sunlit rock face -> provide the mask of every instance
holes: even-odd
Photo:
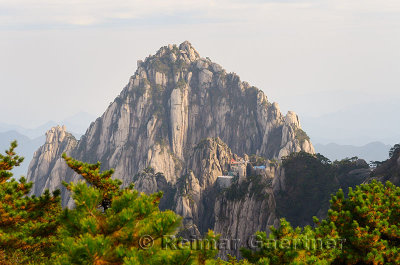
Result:
[[[230,162],[232,158],[245,157],[246,154],[255,154],[270,159],[278,159],[292,152],[302,151],[314,153],[314,149],[309,139],[301,129],[299,120],[295,112],[290,112],[285,116],[280,112],[278,104],[269,102],[266,95],[260,90],[240,80],[239,76],[233,73],[228,73],[220,66],[209,59],[202,58],[189,42],[185,41],[178,46],[170,45],[161,48],[156,54],[138,62],[137,70],[119,96],[111,103],[102,116],[93,122],[79,141],[61,127],[53,128],[48,132],[46,142],[35,154],[29,168],[28,179],[34,182],[34,194],[40,194],[46,189],[62,189],[63,206],[72,206],[72,202],[66,190],[62,188],[62,181],[76,181],[80,178],[69,170],[60,157],[63,152],[77,159],[87,162],[102,162],[103,169],[115,168],[114,177],[122,180],[125,186],[135,181],[138,189],[147,192],[166,190],[163,207],[171,208],[184,217],[184,226],[194,233],[203,233],[209,228],[214,229],[226,236],[244,237],[276,223],[272,188],[265,188],[263,192],[270,195],[261,200],[255,198],[249,189],[245,198],[233,201],[227,200],[215,184],[219,176],[230,170]],[[267,169],[271,171],[265,178],[272,178],[280,170]],[[151,172],[142,175],[145,168],[152,168]],[[238,213],[243,208],[248,210]],[[274,181],[280,185],[284,182]]]

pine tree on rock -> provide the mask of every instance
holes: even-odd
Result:
[[[52,250],[56,239],[55,234],[58,224],[58,216],[61,211],[59,191],[54,192],[52,195],[47,190],[41,197],[28,196],[33,183],[27,183],[25,178],[21,177],[18,181],[12,178],[13,174],[11,170],[19,165],[23,162],[23,158],[16,155],[15,150],[18,142],[14,141],[4,155],[0,154],[0,252],[1,250],[0,264],[6,264],[16,262],[24,263],[28,261],[32,262],[43,259],[50,256]]]
[[[64,152],[62,156],[69,167],[84,178],[87,182],[100,191],[102,195],[102,199],[100,205],[106,211],[110,206],[112,197],[116,196],[121,194],[120,185],[123,183],[117,179],[114,180],[110,178],[114,172],[114,168],[100,173],[100,168],[101,164],[99,161],[95,164],[90,164],[79,161],[67,156]],[[64,183],[65,186],[69,187],[68,183]]]
[[[64,155],[63,156],[69,167],[82,176],[90,185],[84,182],[66,184],[71,193],[75,203],[75,209],[65,209],[61,217],[62,226],[59,230],[60,238],[59,252],[54,255],[57,264],[177,264],[205,264],[205,260],[213,256],[214,252],[200,252],[189,247],[185,244],[169,236],[175,234],[182,218],[171,211],[160,211],[158,206],[162,196],[161,192],[149,195],[140,193],[131,186],[120,190],[121,181],[111,179],[113,169],[100,173],[100,163],[92,164],[83,163]],[[99,209],[100,204],[104,209]]]

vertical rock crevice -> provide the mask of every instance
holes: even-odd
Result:
[[[250,185],[243,188],[244,198],[232,200],[216,184],[217,178],[230,170],[230,161],[251,154],[256,154],[267,159],[278,159],[292,152],[303,151],[314,153],[310,139],[301,129],[299,119],[293,111],[283,116],[277,103],[270,103],[263,91],[244,82],[234,73],[228,73],[219,65],[201,56],[187,40],[179,45],[170,45],[160,48],[156,54],[138,62],[138,67],[126,86],[105,111],[103,115],[93,122],[79,141],[60,127],[49,130],[46,142],[36,153],[29,167],[28,180],[34,182],[33,193],[40,194],[46,189],[54,190],[61,187],[62,181],[75,181],[79,178],[62,161],[61,154],[65,152],[77,159],[92,163],[100,161],[103,169],[115,168],[115,178],[121,179],[125,186],[135,181],[137,189],[147,192],[165,190],[163,207],[168,207],[184,217],[184,224],[188,231],[202,233],[211,227],[225,236],[245,237],[272,224],[277,224],[272,187],[263,184],[281,171],[275,169],[269,178],[266,174],[261,181],[263,189],[256,190],[250,179],[234,185]],[[71,206],[71,200],[63,190],[63,206]],[[153,173],[141,174],[151,168]],[[254,194],[266,194],[260,197]]]

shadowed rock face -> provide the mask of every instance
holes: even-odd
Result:
[[[390,158],[384,161],[376,168],[371,173],[370,178],[365,182],[368,183],[375,179],[385,184],[387,180],[398,186],[400,186],[400,148],[396,148]]]
[[[40,194],[46,189],[52,190],[61,188],[61,181],[75,181],[80,178],[67,168],[60,158],[62,151],[77,159],[87,162],[101,161],[103,169],[115,168],[115,178],[120,178],[125,186],[135,180],[137,189],[152,192],[160,189],[167,190],[165,207],[173,209],[184,217],[185,225],[201,233],[210,228],[222,231],[220,227],[231,226],[240,229],[246,225],[231,215],[226,217],[228,221],[216,221],[216,213],[230,213],[244,207],[255,210],[257,216],[247,216],[260,219],[243,233],[254,233],[253,229],[264,229],[267,224],[274,224],[274,200],[272,195],[261,202],[253,198],[249,192],[248,198],[239,203],[226,201],[218,194],[215,184],[217,177],[229,169],[230,159],[247,154],[256,154],[270,159],[282,157],[292,152],[303,151],[314,153],[314,149],[305,133],[301,130],[298,118],[294,112],[289,112],[285,117],[281,113],[277,103],[270,103],[262,91],[244,82],[234,73],[228,73],[219,65],[201,57],[188,41],[178,46],[172,45],[161,48],[155,55],[138,62],[137,70],[121,93],[109,106],[102,116],[93,122],[79,141],[70,136],[63,128],[59,127],[49,132],[45,144],[36,153],[29,167],[28,180],[34,182],[34,194]],[[152,174],[136,175],[147,167],[153,168],[155,172],[163,172],[163,177]],[[62,188],[63,206],[73,205],[66,192]],[[232,233],[229,229],[223,233]],[[266,193],[273,193],[269,188]]]

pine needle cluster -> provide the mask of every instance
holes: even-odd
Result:
[[[53,252],[57,241],[56,232],[59,225],[59,221],[58,217],[61,212],[60,197],[59,190],[52,194],[47,190],[40,197],[28,196],[33,183],[27,183],[23,176],[19,180],[15,180],[11,171],[14,167],[18,166],[23,162],[23,158],[16,155],[15,150],[18,144],[14,141],[4,155],[0,154],[0,255],[0,264],[5,264],[12,263],[16,260],[22,263],[30,261],[41,260],[46,260]]]
[[[291,264],[400,264],[400,188],[388,182],[384,184],[376,181],[350,189],[346,197],[341,189],[331,198],[328,216],[323,220],[314,219],[315,227],[294,228],[285,219],[281,219],[280,228],[271,227],[270,233],[260,232],[256,234],[258,245],[256,249],[242,249],[242,254],[246,259],[238,260],[233,256],[226,261],[215,258],[219,251],[212,242],[218,242],[219,236],[210,230],[201,241],[189,242],[175,236],[181,223],[181,217],[171,211],[160,211],[159,206],[162,192],[151,194],[139,193],[132,185],[121,189],[121,181],[113,178],[114,169],[101,172],[101,163],[90,164],[76,160],[63,154],[64,159],[69,167],[83,178],[78,183],[64,183],[74,200],[74,207],[62,209],[59,190],[52,193],[46,191],[40,197],[30,196],[32,185],[22,177],[18,180],[13,178],[12,169],[23,162],[23,158],[15,154],[17,143],[13,142],[4,155],[0,154],[0,264],[71,264],[92,265],[181,264],[210,265]]]

